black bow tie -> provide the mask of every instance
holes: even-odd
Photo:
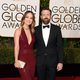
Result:
[[[43,26],[43,28],[47,28],[45,27],[49,28],[49,25],[45,25],[47,26]]]

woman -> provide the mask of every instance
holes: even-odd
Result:
[[[35,40],[34,37],[33,32],[34,34],[35,19],[33,12],[29,11],[26,11],[23,16],[21,20],[21,27],[20,27],[17,29],[16,30],[14,34],[14,51],[15,63],[14,64],[17,69],[18,67],[19,73],[20,71],[21,79],[24,80],[33,80],[34,79],[35,67],[35,62],[36,64],[34,52],[33,48]]]

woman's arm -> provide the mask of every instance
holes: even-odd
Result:
[[[19,40],[20,32],[20,28],[19,28],[15,31],[14,36],[14,52],[15,64],[14,62],[15,67],[19,68],[20,66],[19,62],[18,61],[19,49]]]

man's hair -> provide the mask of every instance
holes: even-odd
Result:
[[[40,14],[41,16],[41,12],[44,10],[48,10],[50,13],[51,15],[52,12],[49,8],[45,7],[43,8],[41,8]]]

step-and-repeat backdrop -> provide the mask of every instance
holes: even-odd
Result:
[[[36,19],[36,25],[40,24],[39,23],[39,15],[40,9],[39,11],[40,7],[40,0],[0,0],[0,36],[7,37],[13,37],[15,29],[19,27],[20,21],[22,16],[25,11],[29,10],[34,12]],[[50,0],[49,5],[49,7],[52,11],[52,23],[59,25],[61,28],[63,38],[80,38],[80,0]]]
[[[21,18],[23,16],[24,12],[29,11],[33,11],[35,15],[36,21],[36,25],[40,24],[39,23],[39,11],[40,7],[39,9],[40,5],[40,0],[0,0],[0,36],[7,37],[13,37],[14,35],[14,33],[15,29],[19,27]]]
[[[52,11],[52,23],[59,25],[61,28],[63,38],[80,38],[80,0],[50,0],[50,5],[49,6]]]

